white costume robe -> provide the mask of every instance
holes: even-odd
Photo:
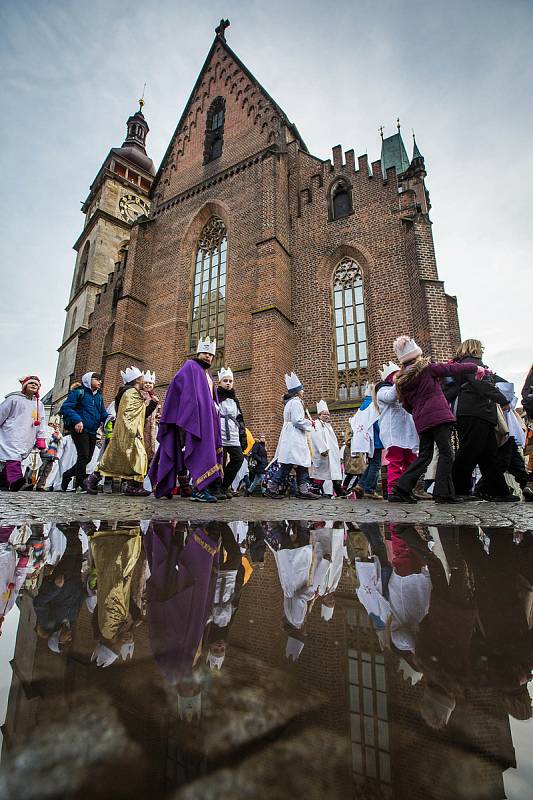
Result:
[[[313,455],[310,473],[311,477],[318,480],[341,480],[342,476],[340,451],[337,438],[330,423],[325,423],[317,418],[311,431],[311,438],[313,451]],[[320,454],[325,452],[328,452],[324,457]]]
[[[44,407],[41,401],[34,398],[30,399],[21,392],[15,392],[6,396],[5,400],[0,405],[0,462],[13,461],[22,461],[28,456],[35,444],[37,439],[47,440],[47,427]],[[34,424],[39,419],[39,426]]]
[[[321,559],[314,576],[313,584],[318,595],[322,597],[335,592],[341,579],[344,560],[344,529],[326,527],[317,531],[313,535],[316,541]],[[330,559],[325,558],[326,554]]]
[[[300,398],[296,396],[286,402],[284,410],[284,424],[281,431],[274,459],[280,464],[289,464],[309,468],[311,464],[311,451],[308,436],[313,428],[310,420],[306,418],[303,404]]]
[[[370,459],[374,454],[374,432],[373,425],[379,418],[379,413],[374,404],[373,402],[363,410],[358,410],[354,416],[350,418],[349,422],[352,429],[351,451],[351,455],[354,456],[359,453],[366,453]]]
[[[408,450],[417,453],[419,448],[419,437],[411,414],[404,409],[398,400],[396,386],[382,386],[377,393],[377,399],[380,410],[380,438],[386,451],[393,446]]]
[[[287,620],[293,627],[300,629],[303,625],[308,609],[308,605],[315,595],[313,580],[316,564],[315,551],[317,545],[310,544],[302,547],[275,551],[271,548],[275,559],[280,581],[284,595],[284,613]]]

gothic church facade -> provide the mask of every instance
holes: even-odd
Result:
[[[307,406],[312,410],[320,397],[327,401],[339,432],[360,400],[362,383],[377,378],[380,365],[392,358],[391,341],[402,332],[414,335],[427,356],[449,358],[460,337],[456,299],[447,295],[438,276],[432,235],[424,159],[416,146],[409,160],[400,132],[382,140],[381,159],[369,164],[366,154],[356,159],[353,151],[334,147],[331,161],[312,156],[296,127],[227,44],[223,23],[220,27],[157,173],[146,153],[147,124],[141,109],[128,120],[128,134],[122,148],[112,148],[92,185],[83,209],[87,222],[75,246],[78,254],[54,390],[54,407],[62,401],[71,381],[90,369],[104,372],[106,397],[111,400],[120,382],[120,370],[131,363],[154,371],[160,397],[182,362],[195,351],[198,337],[208,335],[218,340],[218,363],[232,367],[248,425],[256,433],[264,432],[271,448],[280,426],[285,372],[296,371],[305,385]]]

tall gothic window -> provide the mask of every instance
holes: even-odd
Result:
[[[76,279],[75,288],[76,291],[82,286],[85,281],[87,269],[90,247],[90,243],[86,242],[81,256]]]
[[[368,371],[367,339],[363,291],[363,282],[361,270],[358,264],[350,258],[345,258],[337,265],[334,275],[333,286],[335,325],[335,339],[338,394],[338,400],[355,400],[360,398],[362,386],[367,379]]]
[[[220,157],[222,153],[225,116],[225,102],[223,97],[219,96],[212,103],[207,113],[204,149],[204,163],[207,163]]]
[[[223,363],[225,316],[227,249],[227,233],[223,220],[213,216],[203,228],[198,244],[195,264],[193,301],[191,322],[190,351],[195,353],[199,339],[209,335],[211,339],[217,338],[217,352],[216,363]]]

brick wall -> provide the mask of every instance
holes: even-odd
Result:
[[[266,434],[270,452],[275,446],[282,418],[283,374],[293,368],[305,384],[307,406],[312,409],[321,397],[334,405],[337,392],[332,301],[332,276],[338,262],[347,255],[357,261],[363,273],[370,380],[377,380],[380,366],[393,357],[392,342],[398,334],[413,333],[429,356],[447,359],[459,334],[456,310],[438,278],[431,228],[426,206],[420,211],[425,196],[422,172],[410,181],[414,186],[400,193],[394,168],[383,177],[379,160],[369,170],[367,157],[334,147],[331,160],[321,160],[309,154],[277,107],[218,39],[152,186],[152,220],[133,226],[128,261],[123,277],[123,297],[112,310],[112,282],[102,288],[75,370],[97,369],[105,359],[106,397],[114,394],[120,369],[133,362],[156,372],[158,392],[163,397],[170,380],[188,355],[195,253],[201,230],[213,214],[225,222],[228,238],[225,361],[235,372],[237,389],[249,428]],[[220,94],[225,100],[224,144],[221,158],[204,165],[205,119],[211,103]],[[353,214],[331,221],[330,187],[342,178],[352,192]],[[334,428],[341,432],[356,404],[333,407]]]

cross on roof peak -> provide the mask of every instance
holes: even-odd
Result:
[[[230,21],[227,19],[221,19],[220,24],[216,27],[215,31],[216,35],[225,41],[225,33],[226,29],[230,26]]]

